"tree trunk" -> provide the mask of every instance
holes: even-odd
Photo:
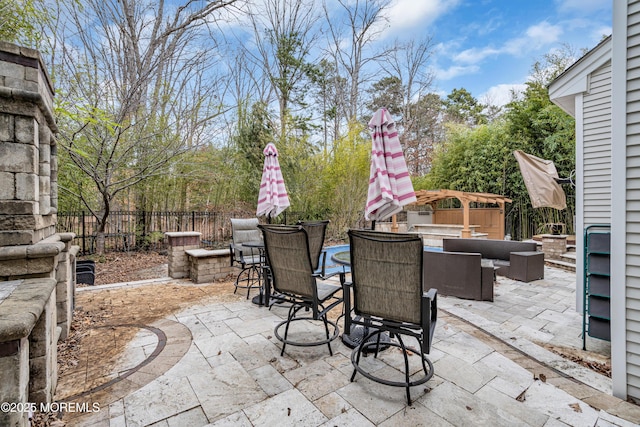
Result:
[[[98,231],[96,234],[96,252],[99,256],[100,255],[104,254],[105,250],[105,233],[102,231]]]

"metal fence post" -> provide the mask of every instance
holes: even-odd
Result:
[[[82,242],[83,254],[87,253],[86,252],[85,229],[85,213],[83,210],[81,215],[82,221]]]

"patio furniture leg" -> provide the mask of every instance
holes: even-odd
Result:
[[[410,388],[409,373],[409,363],[406,346],[405,346],[401,336],[398,334],[397,338],[402,350],[403,355],[405,364],[405,372],[406,394],[407,400],[409,407],[411,404]],[[423,359],[423,367],[424,365],[424,357]]]
[[[329,340],[330,335],[327,318],[326,315],[322,317],[323,322],[325,327],[326,335],[327,340]],[[330,356],[333,356],[333,354],[330,341],[327,343],[329,350]]]

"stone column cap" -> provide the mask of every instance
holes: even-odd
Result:
[[[0,342],[5,342],[20,339],[29,335],[43,311],[44,307],[57,283],[56,279],[48,278],[39,278],[37,279],[21,279],[12,293],[0,303]]]
[[[61,242],[53,242],[49,243],[40,243],[33,245],[25,245],[0,247],[0,260],[27,259],[42,258],[56,256],[65,249],[65,244]]]
[[[64,242],[68,242],[72,240],[76,237],[76,233],[70,232],[64,232],[60,233],[56,233],[59,235],[61,241]]]

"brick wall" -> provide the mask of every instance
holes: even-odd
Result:
[[[199,248],[201,233],[197,232],[167,232],[166,234],[168,242],[168,273],[171,278],[184,278],[189,277],[189,265],[186,250],[195,249]]]

